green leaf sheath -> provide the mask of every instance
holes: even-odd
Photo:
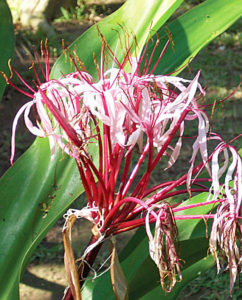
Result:
[[[0,0],[0,71],[4,72],[9,77],[9,73],[8,60],[12,58],[13,57],[14,49],[14,32],[11,13],[6,1],[7,0]],[[0,75],[0,101],[2,97],[5,89],[6,83],[5,79]]]

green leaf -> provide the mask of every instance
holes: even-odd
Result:
[[[196,55],[199,51],[236,21],[241,15],[242,8],[239,0],[207,0],[169,24],[166,29],[159,30],[160,44],[154,55],[150,69],[152,69],[167,40],[167,32],[171,32],[174,43],[174,53],[170,48],[166,51],[161,61],[154,72],[160,74],[166,74],[178,70],[173,75],[177,74],[182,70],[178,69],[183,66]],[[137,299],[143,295],[147,294],[153,286],[154,282],[157,284],[158,280],[158,273],[154,264],[148,257],[148,245],[144,230],[138,230],[121,255],[124,260],[122,265],[130,286],[130,298]],[[199,268],[204,271],[211,267],[214,263],[211,257],[204,259],[206,255],[203,251],[207,248],[207,241],[202,238],[205,234],[204,222],[189,221],[190,223],[186,225],[186,221],[178,221],[179,234],[179,240],[183,242],[183,252],[190,249],[194,249],[194,245],[198,245],[199,239],[206,247],[201,249],[202,251],[198,252],[197,262],[191,263],[194,259],[196,255],[188,257],[190,260],[190,268],[188,260],[184,268],[183,274],[184,280],[176,286],[173,292],[166,297],[174,300],[183,287],[198,274]],[[109,275],[107,274],[92,284],[90,281],[86,282],[83,292],[84,299],[113,299],[112,290],[109,284]],[[159,299],[155,295],[159,295],[160,298],[165,296],[160,288],[156,288],[146,299]],[[201,195],[196,198],[192,198],[192,201],[202,201]],[[151,54],[153,49],[151,44],[146,52]],[[198,213],[205,213],[200,207]],[[187,238],[186,248],[184,243]],[[194,211],[190,210],[190,213],[195,213]],[[198,240],[193,240],[195,236]],[[193,231],[189,230],[193,227]],[[159,294],[155,294],[157,290]],[[199,257],[203,253],[203,256]]]
[[[103,35],[108,45],[115,53],[120,62],[126,53],[125,40],[127,44],[127,39],[131,46],[134,41],[133,37],[136,36],[137,45],[136,52],[137,49],[141,50],[149,35],[154,34],[156,30],[162,26],[175,10],[179,7],[183,0],[145,0],[141,1],[133,0],[127,0],[124,5],[111,15],[90,28],[82,35],[73,42],[73,44],[69,48],[73,56],[73,50],[76,49],[76,53],[81,61],[83,62],[88,72],[94,76],[96,76],[96,66],[94,63],[93,54],[99,63],[101,54],[101,40],[99,32]],[[66,74],[74,71],[73,63],[62,54],[53,67],[51,74],[52,77],[57,78],[64,74]],[[132,51],[133,55],[135,50],[133,46]],[[119,50],[116,52],[116,48]]]
[[[183,278],[182,281],[177,283],[171,293],[165,295],[162,291],[160,286],[158,286],[144,296],[140,298],[140,300],[161,299],[166,298],[166,300],[172,300],[176,299],[179,294],[186,285],[198,276],[204,273],[214,265],[214,261],[213,257],[210,255],[199,260],[183,270],[182,273]]]
[[[199,51],[209,43],[233,24],[237,20],[242,16],[242,6],[240,0],[207,0],[192,9],[166,26],[165,28],[161,28],[158,32],[160,39],[160,43],[154,55],[150,68],[152,70],[167,40],[167,35],[170,31],[174,45],[173,49],[171,45],[166,51],[154,73],[159,74],[168,74],[174,71],[173,75],[177,74],[181,71],[180,68],[182,68],[196,56]],[[153,49],[151,44],[146,52],[151,54]]]
[[[9,75],[8,60],[12,58],[13,57],[14,49],[14,32],[11,13],[6,1],[7,0],[0,0],[0,71],[4,72],[7,76]],[[1,101],[6,84],[6,82],[4,78],[0,75],[0,99]]]
[[[1,207],[0,216],[0,235],[1,239],[0,262],[1,267],[0,278],[0,283],[1,299],[17,299],[19,278],[21,270],[23,270],[34,249],[44,236],[70,204],[82,191],[77,170],[75,168],[75,161],[67,158],[63,160],[61,152],[50,162],[49,144],[47,139],[37,139],[30,149],[4,174],[0,181],[1,190],[0,203]]]
[[[17,299],[18,295],[18,285],[21,275],[24,271],[35,248],[41,241],[48,231],[65,212],[70,205],[83,191],[79,173],[75,164],[75,160],[69,157],[64,157],[60,150],[55,156],[53,160],[50,159],[50,152],[48,139],[41,139],[37,138],[33,145],[28,150],[4,175],[0,181],[1,192],[0,199],[1,210],[0,211],[0,235],[1,239],[0,260],[1,271],[0,274],[0,299]],[[93,157],[94,163],[97,163],[96,156],[96,147],[94,143],[90,143],[88,147],[89,152]]]

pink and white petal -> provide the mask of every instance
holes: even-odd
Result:
[[[176,161],[180,153],[180,151],[182,144],[182,138],[184,131],[184,122],[182,122],[180,128],[180,136],[171,155],[169,160],[168,163],[167,167],[164,169],[166,170],[170,168]]]
[[[239,216],[239,212],[241,208],[242,200],[242,163],[241,158],[238,153],[238,157],[237,158],[238,160],[236,173],[234,181],[234,189],[236,192],[237,199],[236,208],[236,215]],[[242,260],[242,258],[240,259]],[[242,265],[242,261],[241,262]]]
[[[238,162],[238,158],[240,161],[240,159],[236,150],[232,147],[230,147],[230,150],[232,154],[232,162],[229,167],[226,174],[225,181],[225,192],[227,197],[230,204],[230,208],[231,214],[235,214],[236,206],[235,200],[233,195],[231,191],[231,189],[229,185],[231,180],[233,179],[233,176],[232,176],[234,172]]]
[[[216,200],[218,197],[220,192],[219,171],[219,162],[218,158],[220,151],[221,148],[219,147],[215,152],[212,157],[212,184],[210,190],[210,195],[212,192],[213,196],[213,200]],[[208,200],[210,198],[209,196]]]
[[[13,162],[15,154],[15,144],[16,130],[17,124],[19,120],[20,117],[23,113],[28,107],[32,107],[32,106],[34,103],[34,101],[29,101],[21,107],[19,111],[17,113],[14,119],[12,127],[11,145],[11,154],[10,161],[12,165],[13,163]]]
[[[206,114],[205,113],[200,111],[196,111],[199,122],[198,129],[198,136],[197,140],[199,144],[200,151],[203,162],[207,170],[211,177],[211,173],[208,162],[207,141],[207,134],[209,127],[209,121]]]
[[[51,123],[51,120],[49,118],[48,113],[47,115],[46,109],[43,104],[40,98],[39,102],[37,99],[36,104],[36,106],[37,112],[40,118],[42,125],[43,130],[45,131],[46,135],[51,134],[53,130],[53,127],[52,122],[55,122],[54,117]]]
[[[51,156],[51,160],[53,160],[56,148],[56,143],[54,138],[51,134],[50,136],[48,136],[50,151]]]
[[[29,116],[31,106],[27,106],[25,110],[24,115],[25,124],[28,129],[32,134],[40,137],[44,137],[45,135],[44,130],[43,132],[42,128],[39,128],[33,125],[32,121],[30,120],[28,116]]]
[[[134,145],[138,142],[139,138],[142,133],[142,132],[141,128],[137,128],[129,137],[128,142],[127,140],[126,146],[130,146],[134,147]]]

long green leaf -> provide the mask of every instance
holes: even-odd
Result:
[[[154,73],[159,74],[169,74],[170,72],[174,72],[173,75],[177,74],[181,71],[180,68],[185,67],[187,63],[191,61],[196,56],[199,51],[209,43],[233,24],[237,20],[242,16],[242,6],[240,0],[207,0],[192,9],[166,26],[165,28],[161,28],[158,32],[160,39],[160,43],[153,58],[150,68],[151,70],[153,68],[155,63],[167,40],[167,35],[170,31],[174,45],[169,47],[166,51],[162,59],[156,69]],[[151,44],[146,52],[151,54],[153,49]]]
[[[140,1],[134,0],[127,0],[123,6],[111,15],[90,28],[85,33],[75,40],[69,49],[74,57],[73,51],[75,50],[79,58],[84,64],[88,72],[95,76],[96,76],[96,66],[94,63],[93,54],[99,63],[101,54],[101,40],[99,32],[103,35],[108,45],[116,55],[120,62],[126,53],[127,41],[131,46],[134,41],[134,35],[137,43],[136,49],[132,49],[133,53],[139,49],[141,50],[149,35],[152,35],[157,29],[161,27],[177,8],[179,7],[183,0],[144,0]],[[71,73],[74,69],[73,63],[62,54],[53,67],[51,74],[52,77],[57,78],[64,74]]]
[[[167,300],[172,300],[176,299],[179,294],[185,286],[199,275],[203,274],[204,273],[210,268],[214,265],[214,261],[213,257],[210,255],[199,260],[193,264],[182,271],[182,275],[183,277],[182,282],[176,284],[176,285],[171,293],[165,295],[162,291],[160,286],[159,286],[155,288],[144,296],[140,298],[140,300],[161,299],[165,298]]]
[[[7,76],[9,75],[8,60],[12,58],[13,57],[14,47],[14,32],[11,13],[6,1],[7,0],[0,0],[0,71],[4,72]],[[6,82],[4,78],[0,75],[0,100],[1,100],[6,84]]]
[[[48,228],[51,228],[59,217],[67,208],[82,190],[79,180],[78,172],[76,171],[74,161],[70,159],[62,159],[62,155],[56,155],[53,161],[50,161],[50,154],[48,140],[44,139],[37,139],[33,145],[5,174],[1,179],[1,190],[0,233],[1,240],[0,257],[0,263],[1,267],[0,278],[0,299],[17,299],[18,295],[18,283],[20,279],[20,273],[23,267],[27,262],[32,251],[42,238]]]

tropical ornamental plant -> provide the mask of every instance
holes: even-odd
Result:
[[[34,249],[58,218],[64,213],[63,239],[65,250],[65,264],[69,286],[63,299],[159,299],[163,297],[174,299],[185,284],[216,262],[219,271],[222,258],[226,260],[230,273],[230,292],[241,267],[240,241],[241,237],[241,220],[242,180],[241,159],[233,144],[234,139],[226,143],[219,134],[212,132],[208,115],[204,110],[212,107],[204,104],[205,91],[199,82],[200,70],[191,81],[177,76],[186,63],[207,43],[224,30],[240,16],[238,1],[206,1],[157,32],[183,1],[142,1],[128,0],[119,10],[91,28],[65,50],[50,72],[48,47],[40,46],[45,62],[45,69],[40,65],[43,81],[38,77],[34,64],[35,83],[32,88],[13,68],[12,70],[29,91],[19,90],[30,99],[18,112],[13,122],[11,161],[13,165],[1,179],[2,205],[0,233],[3,245],[0,262],[4,275],[1,279],[1,299],[18,299],[18,283]],[[78,218],[85,218],[92,223],[90,241],[78,263],[75,259],[71,243],[71,230]],[[15,146],[15,135],[19,118],[23,115],[28,131],[39,137],[26,153],[14,164]],[[108,271],[101,277],[92,267],[103,243],[108,240],[112,243]],[[163,174],[179,160],[183,143],[190,145],[191,155],[187,168],[180,170],[174,178],[165,179]],[[119,257],[116,250],[115,236],[140,227]],[[81,210],[68,208],[73,200],[84,191],[87,203]],[[159,168],[159,181],[152,185],[152,175]],[[188,129],[197,127],[196,136],[190,136]],[[11,79],[2,74],[8,83],[18,89]],[[90,272],[94,272],[95,281],[88,280]],[[25,175],[25,187],[19,180]],[[32,110],[35,122],[29,117]],[[220,18],[226,10],[226,17]],[[56,180],[53,186],[53,174]],[[88,42],[90,47],[83,47]],[[36,60],[40,61],[36,52]]]

